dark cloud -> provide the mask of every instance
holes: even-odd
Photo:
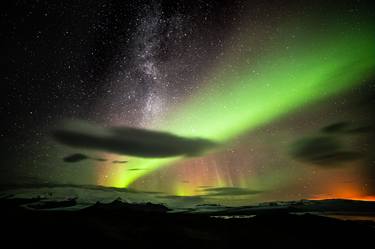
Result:
[[[115,164],[121,164],[129,162],[124,160],[125,161],[115,160],[111,162]]]
[[[69,163],[76,163],[85,160],[91,160],[103,162],[103,161],[107,161],[107,159],[101,158],[93,158],[81,153],[78,153],[74,154],[67,156],[63,158],[63,161]]]
[[[331,166],[336,166],[348,161],[356,160],[362,157],[361,153],[353,151],[344,150],[341,145],[338,139],[334,137],[330,136],[319,136],[321,137],[305,138],[300,140],[293,144],[291,148],[291,154],[295,159],[306,162],[318,165]]]
[[[140,157],[152,157],[157,158],[179,156],[198,156],[218,145],[210,140],[199,138],[190,138],[178,136],[170,133],[126,127],[101,128],[80,122],[75,122],[53,131],[52,136],[59,142],[66,145],[80,148],[100,150],[118,154],[135,156]]]
[[[79,162],[84,160],[88,160],[86,159],[90,158],[85,155],[80,153],[75,153],[77,154],[74,154],[67,156],[63,158],[63,161],[69,163],[74,163]]]
[[[350,125],[350,123],[348,122],[337,122],[324,127],[321,130],[326,133],[336,133],[345,131]]]
[[[215,186],[206,185],[202,185],[204,186],[198,186],[198,189],[213,188]]]
[[[373,126],[369,125],[368,126],[354,127],[348,130],[347,132],[350,133],[360,134],[361,133],[367,133],[372,132],[374,131]]]
[[[322,132],[332,134],[358,134],[372,132],[374,128],[370,125],[354,125],[353,123],[349,122],[338,122],[330,125],[326,126],[321,129]]]
[[[263,191],[247,189],[248,188],[229,187],[215,187],[213,188],[203,188],[202,191],[204,192],[204,196],[231,196],[250,195],[254,195],[262,193]]]
[[[185,208],[191,206],[191,207],[195,207],[196,205],[204,203],[206,200],[204,197],[200,196],[184,196],[166,195],[161,195],[157,197],[170,205]]]

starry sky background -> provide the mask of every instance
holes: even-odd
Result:
[[[351,86],[344,89],[337,88],[331,95],[321,91],[315,95],[327,95],[286,111],[234,136],[219,150],[207,155],[175,161],[140,174],[136,172],[139,160],[99,151],[79,150],[58,144],[50,135],[50,131],[67,119],[90,121],[104,127],[125,126],[169,131],[171,120],[179,120],[203,113],[207,104],[226,109],[225,94],[230,95],[232,82],[222,80],[229,75],[244,75],[244,70],[255,78],[271,75],[278,70],[271,60],[280,57],[299,65],[304,63],[293,50],[329,45],[333,47],[341,42],[330,38],[333,29],[337,34],[337,38],[363,33],[373,39],[375,19],[371,1],[343,1],[338,4],[333,1],[202,1],[137,1],[65,1],[56,3],[40,1],[2,3],[1,12],[2,74],[1,91],[1,150],[0,179],[2,184],[52,184],[99,185],[113,187],[129,187],[141,191],[152,191],[164,193],[174,198],[178,196],[205,196],[214,203],[245,204],[251,202],[308,198],[338,198],[373,199],[375,194],[374,121],[373,117],[374,87],[374,46],[362,48],[369,55],[368,72],[349,80]],[[62,161],[65,156],[78,152],[96,158],[103,158],[108,161],[86,160],[71,164]],[[252,83],[256,89],[266,87],[272,92],[293,91],[293,85],[282,85],[269,81],[267,86]],[[261,94],[253,101],[258,109],[272,100]],[[203,112],[188,109],[195,100],[210,99],[200,104]],[[322,150],[330,152],[327,158],[316,160],[316,155],[321,156]],[[138,174],[131,182],[127,181],[128,174]],[[227,113],[223,112],[223,121],[231,118]],[[317,57],[323,62],[329,55]],[[196,134],[190,130],[181,136]],[[112,163],[126,160],[130,163]],[[355,70],[349,67],[342,72]],[[332,75],[341,80],[340,75]],[[350,50],[344,54],[350,56]]]

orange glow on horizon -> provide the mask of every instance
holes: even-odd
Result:
[[[316,195],[309,198],[311,200],[316,200],[335,199],[346,199],[350,200],[369,201],[375,201],[375,195],[366,195],[362,193],[355,188],[348,188],[346,189],[339,189],[342,191],[338,191],[335,193],[331,193]]]
[[[375,195],[369,195],[364,187],[356,182],[357,183],[343,184],[337,184],[337,183],[332,186],[329,187],[329,191],[326,192],[328,193],[314,195],[308,199],[314,200],[335,199],[347,199],[351,200],[368,201],[375,201]],[[358,181],[360,181],[359,178]]]
[[[367,201],[375,201],[375,196],[362,196],[344,197],[340,196],[324,195],[318,195],[320,196],[316,196],[308,199],[313,200],[320,200],[337,199],[345,199],[350,200]]]

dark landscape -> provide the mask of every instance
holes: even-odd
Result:
[[[107,247],[118,246],[126,248],[132,246],[139,248],[231,248],[235,247],[294,248],[366,248],[371,244],[375,233],[375,222],[367,220],[345,220],[343,213],[355,215],[375,215],[375,202],[340,200],[302,201],[283,203],[272,203],[253,206],[232,208],[222,207],[222,211],[202,212],[184,212],[170,213],[170,209],[160,204],[132,204],[117,200],[107,204],[97,203],[83,209],[74,211],[64,210],[54,210],[54,208],[74,205],[74,200],[70,200],[50,203],[50,208],[34,205],[40,202],[40,198],[25,199],[8,196],[1,199],[1,224],[2,228],[1,243],[13,248],[26,247],[31,248],[68,248],[80,246],[87,247]],[[330,218],[319,215],[309,214],[311,212],[337,212],[341,212],[343,219]],[[244,215],[256,215],[251,218],[234,218],[232,217]]]

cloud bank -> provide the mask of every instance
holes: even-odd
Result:
[[[56,141],[69,146],[78,148],[99,150],[117,154],[149,158],[159,158],[181,156],[199,156],[217,145],[215,142],[201,138],[191,138],[183,137],[169,133],[128,127],[116,127],[104,128],[77,121],[71,122],[53,131],[52,134]]]

